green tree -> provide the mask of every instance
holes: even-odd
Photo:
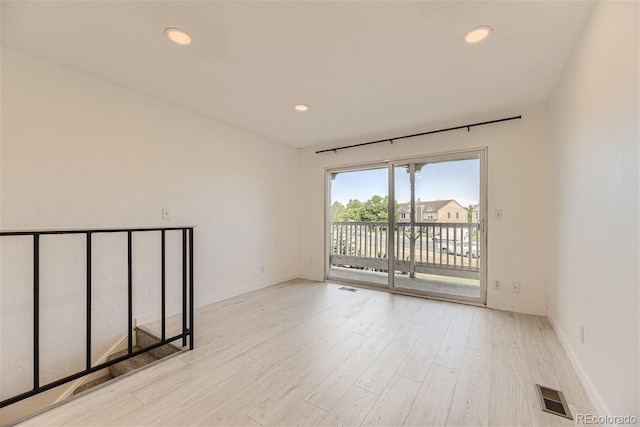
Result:
[[[467,219],[469,223],[473,222],[473,206],[471,203],[466,210],[467,210]]]
[[[383,197],[375,195],[363,204],[362,215],[361,221],[386,221],[388,218],[388,196]]]
[[[350,199],[341,215],[340,220],[343,221],[362,221],[362,217],[363,203],[356,199]]]
[[[332,205],[331,210],[331,218],[333,222],[342,221],[342,216],[345,210],[345,206],[341,203],[339,201],[335,201]]]
[[[387,221],[388,217],[388,196],[382,197],[378,195],[374,195],[364,203],[356,199],[352,199],[341,209],[342,205],[337,201],[332,204],[332,221],[353,221],[362,222]],[[397,203],[396,205],[396,214],[397,212]]]

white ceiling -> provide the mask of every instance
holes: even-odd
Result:
[[[484,112],[540,102],[548,98],[586,22],[594,3],[579,1],[316,2],[112,1],[1,1],[2,43],[40,56],[72,68],[133,88],[252,132],[297,147],[397,136],[399,132],[428,131],[428,125]],[[480,24],[495,28],[490,38],[476,45],[464,44],[463,33]],[[163,33],[166,27],[180,27],[193,35],[193,43],[187,48],[170,43]],[[294,112],[293,105],[301,102],[311,105],[307,113]]]

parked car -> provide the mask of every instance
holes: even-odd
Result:
[[[480,252],[477,243],[473,242],[465,241],[463,242],[459,241],[449,240],[441,241],[440,237],[437,236],[432,239],[436,244],[442,254],[454,254],[460,256],[467,257],[469,256],[469,252],[471,249],[471,258],[479,258]]]
[[[433,240],[436,244],[439,251],[443,254],[451,253],[452,254],[455,252],[453,248],[456,246],[456,242],[453,240],[441,240],[440,237],[436,236],[437,237],[433,237]]]
[[[479,258],[479,251],[477,243],[468,241],[462,242],[457,241],[456,246],[455,254],[465,257],[468,257],[471,252],[471,258]]]

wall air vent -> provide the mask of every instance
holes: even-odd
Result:
[[[549,413],[573,420],[569,407],[562,392],[536,384],[536,388],[542,410]]]

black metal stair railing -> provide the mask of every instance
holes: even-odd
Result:
[[[0,237],[11,236],[33,236],[33,389],[0,401],[0,409],[7,406],[64,384],[180,339],[183,347],[187,347],[187,336],[190,351],[194,348],[194,300],[193,251],[194,227],[160,227],[156,228],[83,229],[71,230],[9,231],[0,231]],[[60,235],[64,234],[86,234],[86,364],[85,369],[41,386],[39,377],[40,367],[40,297],[40,237],[44,235]],[[91,345],[92,339],[91,328],[92,282],[92,235],[106,233],[127,233],[127,269],[128,333],[127,342],[128,350],[127,354],[116,359],[93,366],[91,360]],[[133,282],[132,237],[134,233],[159,232],[161,237],[161,340],[157,343],[133,352]],[[182,333],[166,338],[166,231],[182,231]]]

